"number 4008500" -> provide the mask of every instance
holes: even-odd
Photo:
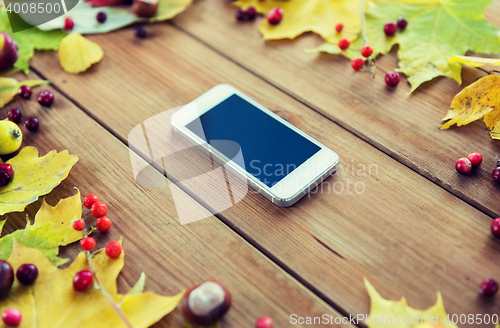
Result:
[[[40,13],[38,14],[47,13],[57,13],[61,12],[61,5],[58,3],[53,4],[51,3],[36,3],[38,4],[33,3],[27,4],[29,3],[21,3],[23,4],[17,3],[9,3],[5,10],[9,13],[33,13],[31,14]]]
[[[462,324],[491,324],[489,323],[496,324],[499,322],[499,318],[497,314],[490,315],[488,314],[467,314],[469,315],[463,314],[459,315],[455,314],[451,315],[451,319],[449,313],[444,320],[445,323]]]

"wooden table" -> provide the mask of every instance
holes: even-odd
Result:
[[[134,38],[132,27],[104,35],[88,36],[104,48],[105,58],[83,75],[69,75],[61,69],[55,52],[36,53],[29,78],[44,78],[51,81],[56,100],[51,109],[42,108],[34,101],[16,101],[0,111],[4,117],[8,109],[19,105],[24,115],[38,115],[42,126],[37,134],[26,133],[25,145],[35,145],[43,155],[52,149],[69,151],[81,158],[68,178],[46,198],[51,204],[74,193],[75,185],[83,194],[94,192],[107,202],[115,225],[113,231],[98,240],[98,247],[122,235],[127,253],[126,265],[119,280],[119,289],[123,291],[132,286],[143,270],[148,275],[147,290],[170,295],[206,279],[216,278],[227,284],[234,297],[234,306],[222,322],[222,327],[252,327],[258,316],[271,315],[279,328],[290,327],[290,314],[306,317],[323,315],[344,316],[369,313],[369,298],[363,284],[364,276],[388,299],[406,297],[410,305],[422,309],[434,304],[437,290],[442,292],[447,311],[452,314],[492,314],[500,312],[500,298],[488,301],[478,295],[478,286],[484,278],[500,278],[500,243],[491,236],[490,223],[500,212],[500,189],[491,181],[491,173],[500,154],[500,143],[491,140],[482,122],[444,131],[439,128],[453,97],[461,88],[454,80],[441,78],[425,84],[411,96],[405,80],[395,89],[386,87],[381,69],[374,80],[367,74],[353,72],[347,59],[331,55],[306,53],[304,49],[315,48],[323,42],[311,33],[292,41],[262,42],[256,28],[258,22],[238,24],[234,18],[234,9],[228,0],[196,0],[188,10],[170,22],[147,26],[150,37],[143,40]],[[338,153],[342,162],[341,171],[327,180],[331,183],[360,182],[364,187],[363,193],[333,192],[317,193],[286,209],[274,206],[261,195],[249,194],[240,202],[221,213],[188,225],[180,225],[169,188],[146,188],[134,183],[126,138],[133,127],[154,115],[188,102],[219,83],[231,84]],[[454,169],[455,160],[475,151],[482,153],[485,161],[472,176],[459,176]],[[183,320],[178,309],[154,327],[182,326]],[[395,52],[379,59],[377,65],[387,71],[398,66]],[[24,214],[17,214],[7,221],[5,232],[24,227]],[[464,86],[485,74],[471,68],[463,68]],[[178,191],[195,211],[207,211],[192,198],[189,188]],[[500,3],[496,2],[487,12],[487,18],[500,26]],[[62,256],[74,257],[80,247],[70,246],[62,249]],[[378,167],[369,174],[360,174],[351,167]],[[26,209],[32,218],[40,205],[40,200]]]

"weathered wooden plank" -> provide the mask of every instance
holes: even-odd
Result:
[[[305,49],[313,49],[322,44],[322,39],[311,34],[302,36],[296,40],[265,42],[260,38],[257,29],[260,20],[252,23],[237,23],[234,18],[235,9],[230,1],[198,1],[188,12],[174,19],[173,23],[223,54],[250,70],[368,142],[491,216],[500,216],[500,198],[499,187],[492,182],[491,175],[500,152],[500,144],[491,140],[482,122],[477,122],[465,127],[440,130],[441,121],[449,108],[454,95],[463,88],[451,79],[441,78],[425,84],[412,95],[408,95],[411,87],[403,82],[395,89],[385,86],[384,73],[397,67],[397,60],[394,52],[377,60],[378,71],[376,79],[371,79],[368,73],[357,73],[353,71],[347,59],[330,55],[305,53]],[[465,157],[472,152],[480,152],[485,157],[482,166],[470,177],[459,176],[454,169],[454,162],[461,157]],[[486,12],[487,18],[500,27],[500,2],[495,2]],[[473,68],[464,68],[463,85],[467,85],[485,74]]]
[[[152,38],[136,41],[130,28],[107,35],[91,36],[92,40],[103,46],[106,56],[102,62],[83,75],[75,76],[64,73],[58,66],[56,57],[49,53],[36,55],[34,66],[119,137],[125,140],[130,130],[137,124],[170,108],[184,104],[219,83],[230,83],[339,153],[343,165],[338,174],[328,180],[332,188],[316,194],[287,209],[278,208],[259,195],[250,194],[241,202],[218,216],[246,236],[282,265],[289,268],[311,288],[352,314],[367,313],[369,302],[361,279],[366,275],[386,297],[397,298],[404,294],[412,305],[423,308],[435,301],[435,290],[442,290],[448,310],[452,313],[495,313],[499,309],[496,303],[485,304],[476,296],[480,281],[499,272],[499,265],[494,259],[500,246],[489,234],[490,218],[292,98],[167,24],[148,26]],[[358,194],[346,191],[349,183],[358,183],[366,189]],[[197,9],[191,9],[197,18],[203,20]],[[323,95],[323,102],[332,98]],[[209,5],[199,10],[211,10]],[[345,190],[339,193],[341,185]]]
[[[5,116],[8,109],[19,106],[24,116],[35,115],[40,119],[40,130],[35,134],[26,131],[24,145],[34,145],[43,154],[54,148],[59,151],[66,149],[80,158],[69,177],[46,198],[52,206],[61,198],[74,194],[75,185],[84,194],[91,192],[98,194],[109,206],[108,216],[113,220],[113,227],[108,234],[95,233],[98,247],[104,247],[108,241],[124,237],[124,248],[127,253],[125,267],[119,278],[119,291],[129,290],[143,271],[147,274],[147,290],[165,294],[174,294],[191,285],[209,279],[218,279],[226,283],[233,295],[234,306],[223,321],[224,327],[251,327],[259,316],[271,315],[278,326],[288,326],[290,314],[303,312],[317,316],[325,314],[339,316],[335,311],[253,247],[177,188],[146,188],[135,183],[127,147],[59,93],[55,92],[55,101],[52,108],[42,108],[33,98],[29,101],[18,100],[0,111],[0,117]],[[176,192],[176,202],[180,201],[194,211],[206,214],[208,218],[188,225],[180,226],[172,198],[172,191]],[[25,216],[19,213],[6,215],[8,219],[4,234],[24,226]],[[182,326],[183,319],[177,309],[174,314],[161,321],[156,327]],[[71,245],[65,248],[61,255],[72,257],[81,249],[78,245]],[[27,213],[33,218],[40,205],[40,201],[28,207]],[[163,175],[152,169],[151,179],[165,179]],[[33,73],[29,78],[38,78]],[[22,73],[15,76],[22,79]]]

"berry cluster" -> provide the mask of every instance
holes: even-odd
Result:
[[[400,17],[397,22],[393,22],[391,21],[387,22],[384,26],[384,33],[388,36],[394,36],[396,33],[398,29],[403,30],[405,29],[408,24],[408,22],[406,18],[402,17]]]
[[[366,68],[368,62],[371,66],[375,66],[374,60],[370,59],[374,51],[373,47],[367,44],[362,47],[360,52],[363,57],[355,58],[351,61],[351,66],[355,71],[359,71],[364,68]],[[408,22],[405,18],[401,17],[397,22],[387,22],[384,26],[384,31],[387,36],[392,36],[396,33],[398,28],[402,30],[406,28]],[[385,81],[388,86],[394,87],[398,85],[400,81],[400,77],[399,72],[391,71],[386,73],[385,77]],[[338,47],[343,51],[347,50],[351,44],[350,38],[346,37],[339,38]],[[335,30],[339,33],[343,30],[344,24],[341,22],[335,26]],[[375,72],[372,70],[373,74]]]
[[[458,173],[465,175],[470,174],[473,168],[477,168],[482,162],[482,155],[476,152],[474,153],[469,154],[467,158],[461,158],[456,161],[455,167]]]
[[[20,284],[27,286],[34,284],[38,276],[38,268],[33,264],[28,263],[20,265],[15,274],[11,265],[6,261],[0,259],[0,298],[6,297],[10,290],[16,277]],[[17,326],[20,324],[22,317],[21,312],[15,308],[10,308],[2,311],[2,321],[7,326]]]
[[[50,107],[54,100],[54,96],[52,92],[48,90],[42,90],[37,96],[37,100],[39,104],[46,107]],[[17,124],[21,122],[22,114],[19,108],[18,107],[8,110],[7,119]],[[34,132],[38,131],[39,127],[39,120],[35,117],[29,117],[24,121],[25,126],[29,131]],[[18,90],[18,94],[21,98],[26,99],[30,99],[32,94],[32,88],[26,85],[21,85]]]
[[[144,39],[147,36],[145,27],[143,26],[136,26],[134,30],[134,35],[138,38]],[[64,24],[63,29],[67,31],[72,31],[75,25],[75,24],[71,17],[66,17],[64,21]],[[96,19],[99,24],[103,24],[105,23],[107,19],[107,15],[105,12],[101,11],[96,14]]]
[[[91,214],[96,218],[96,229],[103,233],[107,232],[111,227],[112,223],[110,219],[106,216],[108,209],[107,205],[103,202],[99,201],[99,197],[94,194],[89,194],[84,197],[84,206],[89,209]],[[78,219],[73,222],[73,229],[77,231],[83,231],[84,238],[79,242],[84,251],[89,252],[95,248],[96,242],[94,238],[87,235],[87,232],[93,230],[93,228],[85,230],[85,221],[82,219]],[[87,270],[77,272],[73,279],[73,286],[76,291],[84,291],[92,285],[93,281],[93,276],[91,271]],[[115,241],[110,241],[105,250],[106,255],[110,258],[115,259],[119,257],[123,251],[120,243]]]
[[[254,6],[250,6],[245,10],[241,9],[241,8],[237,10],[235,16],[238,21],[242,22],[247,21],[254,21],[257,15],[257,11]],[[265,16],[270,25],[275,25],[279,24],[282,20],[284,15],[284,10],[278,7],[274,7],[268,11]]]
[[[236,19],[239,21],[251,21],[255,20],[256,16],[257,16],[257,12],[254,6],[249,6],[246,10],[240,9],[237,10],[236,15]]]

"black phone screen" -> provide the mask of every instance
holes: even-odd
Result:
[[[188,129],[230,159],[234,157],[234,147],[224,147],[220,141],[233,141],[239,145],[243,161],[240,166],[266,185],[272,187],[318,152],[321,148],[285,125],[273,118],[239,96],[234,94],[203,114],[198,118],[186,125]]]

